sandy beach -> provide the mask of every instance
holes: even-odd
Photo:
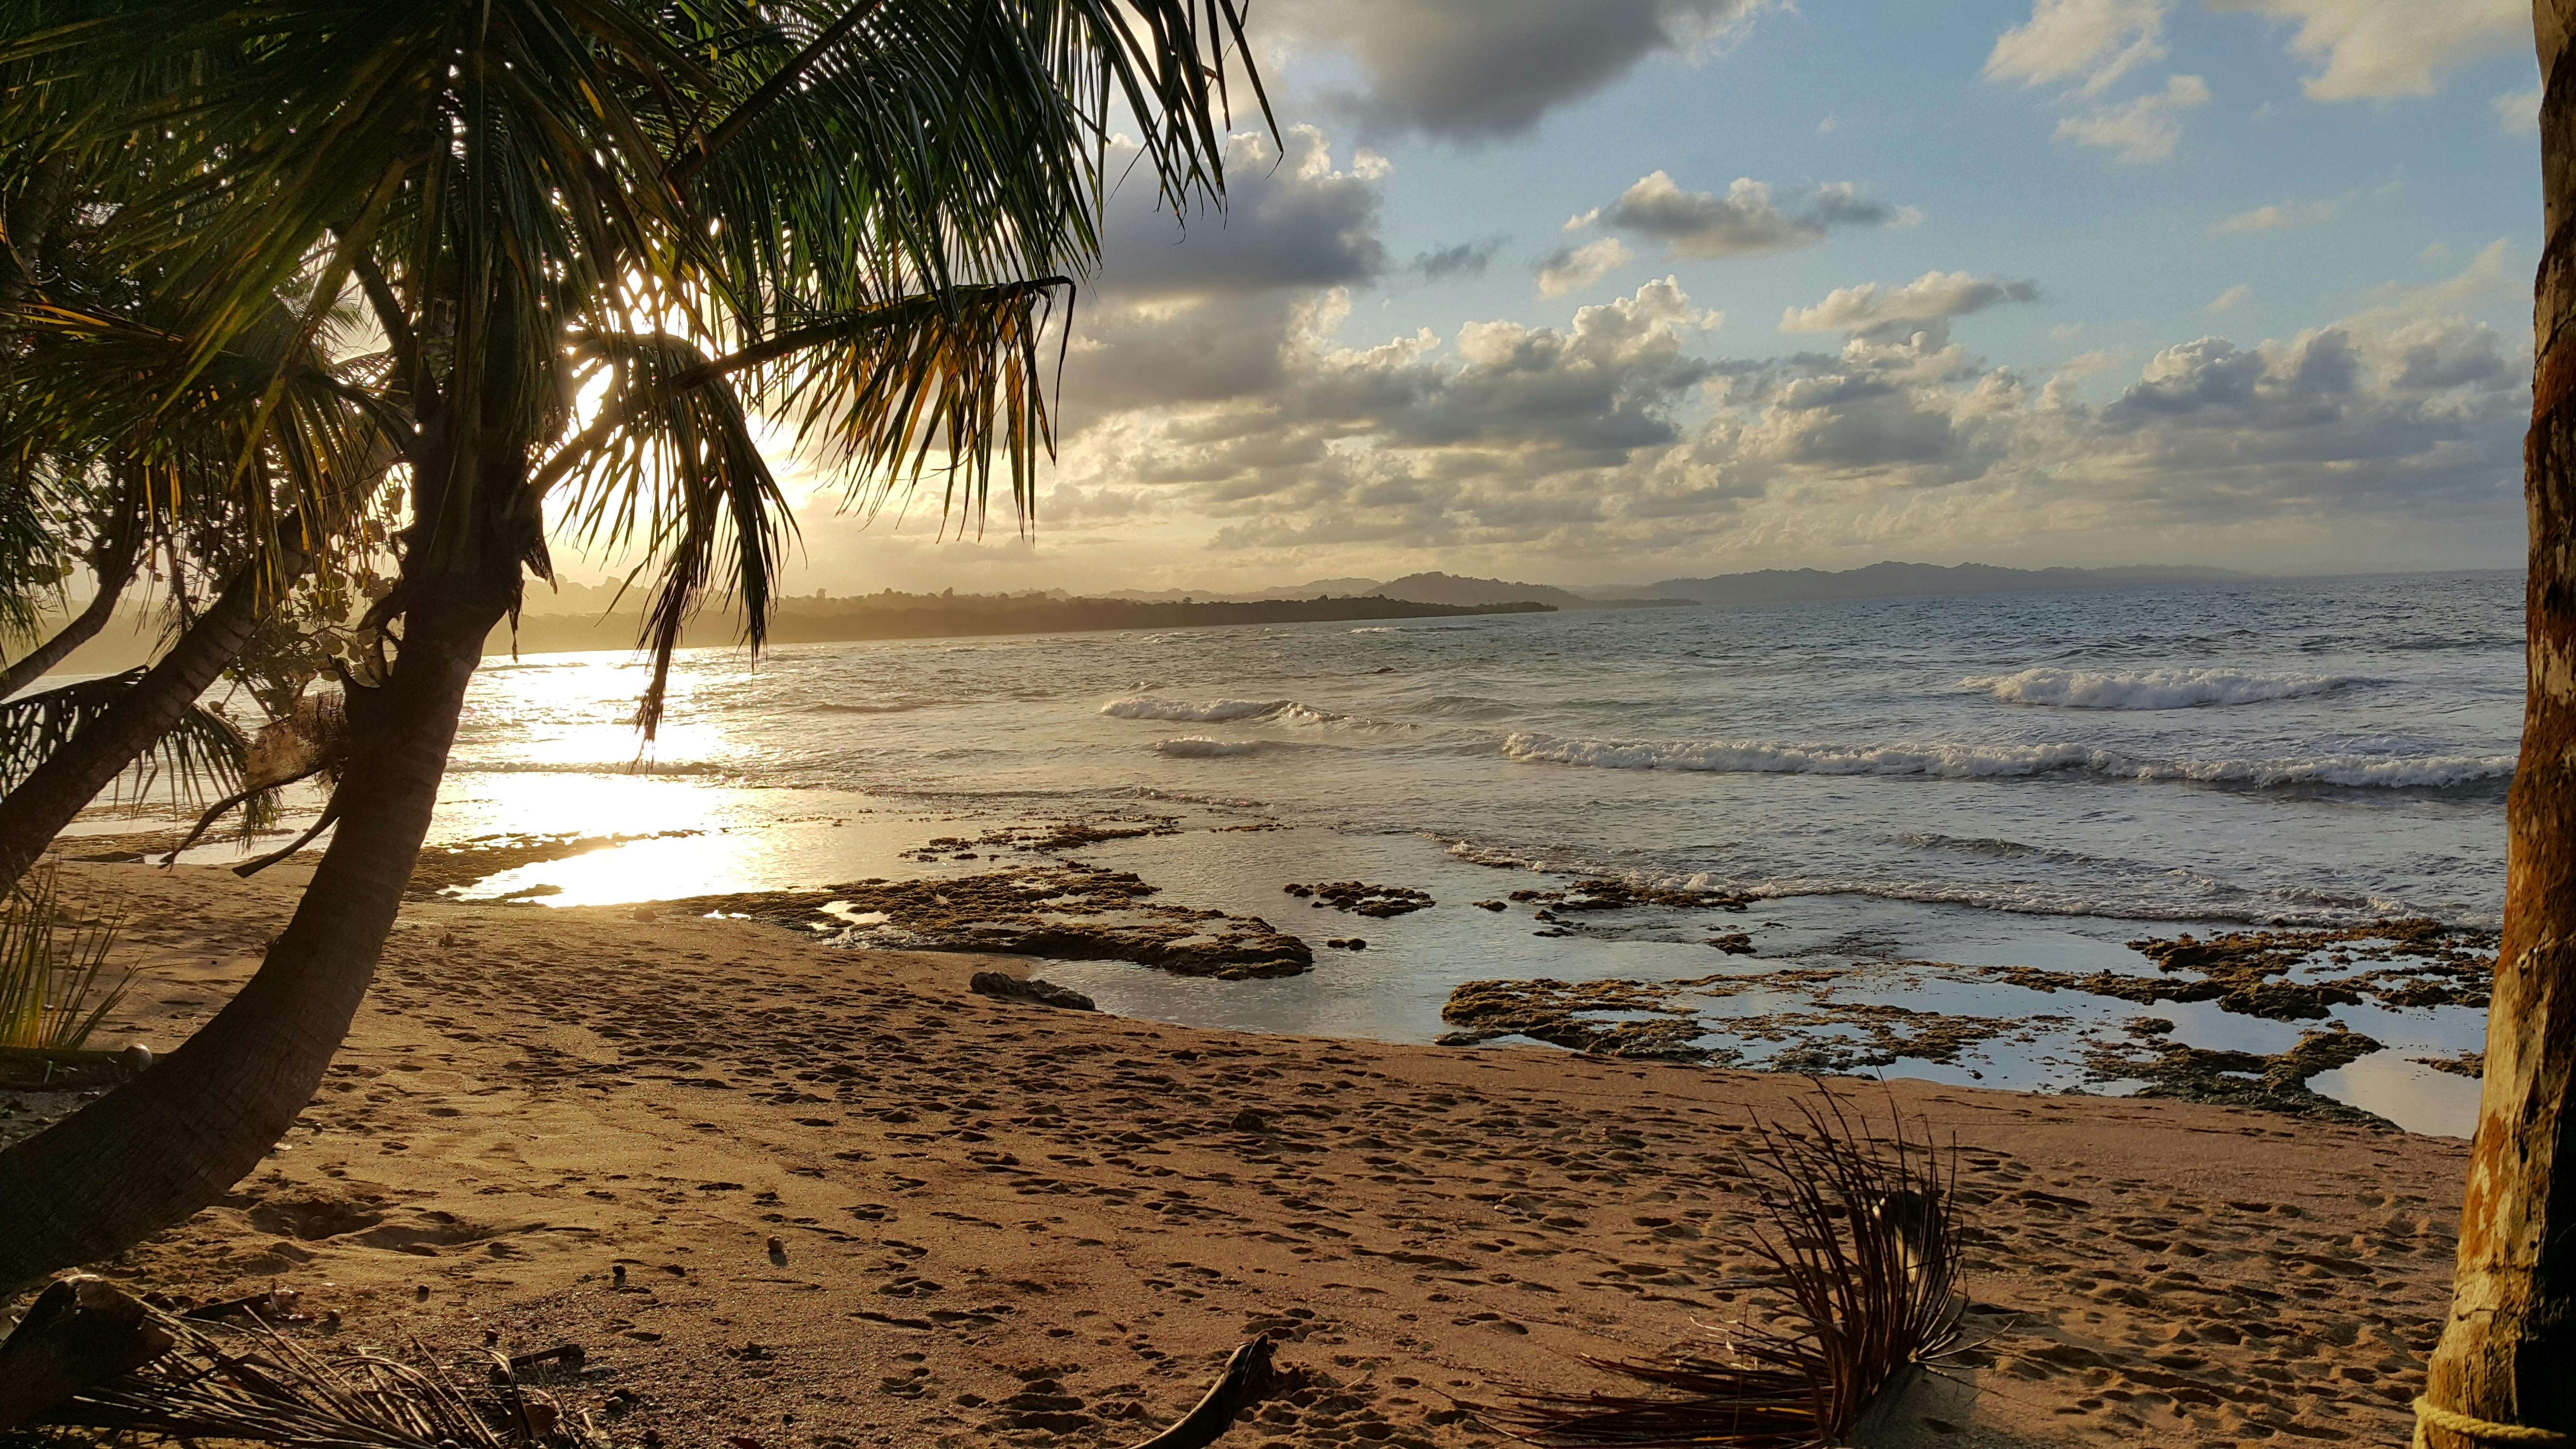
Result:
[[[104,1268],[141,1286],[205,1299],[285,1287],[348,1342],[421,1345],[455,1357],[582,1344],[590,1369],[561,1390],[625,1444],[691,1446],[1134,1442],[1187,1406],[1238,1342],[1267,1331],[1310,1385],[1264,1408],[1226,1442],[1488,1445],[1501,1437],[1457,1407],[1516,1385],[1579,1388],[1599,1382],[1575,1355],[1656,1350],[1738,1318],[1754,1217],[1737,1156],[1748,1123],[1790,1117],[1811,1080],[1520,1048],[1433,1048],[1192,1030],[976,996],[969,975],[1027,960],[826,949],[775,926],[657,912],[419,902],[405,909],[372,994],[321,1093],[271,1159],[227,1201]],[[1858,1112],[1914,1116],[1957,1151],[1977,1349],[1906,1403],[1888,1442],[2253,1444],[2291,1439],[2399,1441],[2446,1303],[2465,1143],[2210,1106],[1838,1079],[1829,1088]],[[137,988],[100,1041],[175,1044],[245,978],[294,903],[294,872],[242,882],[217,869],[70,865],[67,890],[124,906]],[[23,1129],[66,1104],[19,1093],[0,1130]]]

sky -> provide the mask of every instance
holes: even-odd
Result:
[[[1080,295],[1059,400],[1060,455],[1038,481],[1035,534],[938,535],[935,494],[867,521],[837,513],[838,488],[780,458],[802,531],[795,591],[1239,588],[1430,569],[1581,586],[1894,559],[2015,565],[2209,564],[2277,574],[2518,566],[2523,552],[2520,476],[2540,209],[2530,8],[2519,0],[1254,0],[1249,22],[1279,134],[1238,105],[1224,211],[1174,217],[1139,177],[1112,196],[1102,268]]]

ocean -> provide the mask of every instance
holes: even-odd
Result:
[[[1257,981],[1183,977],[1120,961],[1045,962],[1038,971],[1117,1012],[1189,1023],[1421,1042],[1440,1038],[1453,990],[1469,981],[1727,983],[1691,1006],[1719,1060],[1791,1065],[1819,1038],[1887,1042],[1865,1070],[2043,1090],[2131,1091],[2154,1076],[2106,1071],[2103,1044],[2273,1055],[2330,1026],[2367,1034],[2375,1049],[2312,1077],[2314,1091],[2421,1131],[2466,1132],[2477,1082],[2431,1063],[2482,1045],[2482,1008],[2341,1002],[2325,1017],[2267,1018],[2207,1000],[2151,1004],[2171,1032],[2135,1029],[2140,1004],[2009,977],[2010,971],[2156,973],[2128,941],[2269,927],[2331,932],[2413,918],[2491,929],[2501,914],[2505,804],[2522,707],[2520,577],[2498,573],[2270,581],[2233,586],[823,645],[682,655],[662,736],[647,747],[630,724],[644,673],[627,655],[573,653],[491,661],[474,684],[433,843],[560,832],[645,838],[496,873],[468,893],[576,906],[994,871],[998,854],[971,841],[1047,822],[1140,823],[1163,833],[1083,841],[1056,854],[1145,878],[1167,903],[1262,918],[1313,941],[1365,932],[1366,950],[1320,951],[1310,973]],[[1742,911],[1629,910],[1571,918],[1507,898],[1589,879],[1741,897]],[[1338,915],[1284,886],[1346,880],[1425,891],[1435,906],[1382,920]],[[1908,1054],[1909,1029],[1938,1016],[2001,1024],[1961,1051]],[[1657,1006],[1577,1004],[1580,1022],[1659,1020]]]

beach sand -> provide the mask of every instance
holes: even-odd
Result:
[[[1737,1320],[1753,1295],[1720,1285],[1749,1271],[1753,1209],[1737,1162],[1748,1122],[1791,1118],[1809,1080],[1510,1048],[1451,1049],[1203,1031],[988,999],[965,988],[994,958],[833,950],[748,921],[433,902],[408,906],[347,1046],[286,1143],[224,1203],[104,1267],[143,1286],[207,1298],[289,1287],[306,1313],[338,1312],[340,1340],[476,1358],[488,1329],[513,1353],[578,1342],[591,1373],[560,1391],[627,1445],[1130,1444],[1188,1407],[1238,1342],[1268,1331],[1311,1386],[1237,1427],[1224,1443],[1463,1445],[1502,1442],[1450,1399],[1606,1384],[1575,1355],[1653,1351]],[[1899,1408],[1885,1442],[2233,1445],[2310,1439],[2400,1442],[2447,1299],[2466,1144],[2182,1103],[2016,1094],[1841,1079],[1830,1090],[1882,1121],[1893,1105],[1957,1148],[1978,1349]],[[175,1044],[247,975],[292,908],[296,875],[76,864],[63,877],[82,900],[122,902],[138,989],[99,1043]],[[24,1129],[50,1105],[24,1097],[0,1133]]]

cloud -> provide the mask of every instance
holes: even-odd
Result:
[[[2009,303],[2038,301],[2041,292],[2034,281],[1980,278],[1963,271],[1944,274],[1935,270],[1903,286],[1883,288],[1875,282],[1834,290],[1814,307],[1785,309],[1779,330],[1791,334],[1841,332],[1865,336],[1890,335],[1918,324],[1941,321]]]
[[[2210,91],[2197,75],[2172,75],[2164,92],[2142,95],[2124,103],[2103,106],[2059,120],[2056,135],[2082,144],[2118,150],[2118,160],[2129,165],[2169,159],[2181,137],[2180,112],[2208,103]]]
[[[2214,314],[2230,312],[2250,298],[2252,294],[2251,285],[2239,283],[2228,288],[2203,309]]]
[[[1542,297],[1553,298],[1586,288],[1625,266],[1633,259],[1631,251],[1617,238],[1604,238],[1580,247],[1560,249],[1543,260],[1537,270],[1538,290]]]
[[[1125,297],[1184,297],[1285,287],[1323,287],[1372,281],[1386,268],[1378,232],[1382,168],[1355,164],[1351,171],[1335,171],[1325,135],[1311,125],[1287,130],[1282,154],[1261,134],[1237,135],[1229,143],[1227,210],[1190,215],[1184,222],[1155,206],[1152,187],[1139,185],[1121,189],[1109,208],[1104,227],[1102,284]]]
[[[2542,97],[2540,90],[2536,88],[2530,90],[2501,94],[2492,98],[2490,104],[2496,115],[2499,133],[2508,137],[2519,137],[2536,134],[2539,107]]]
[[[2320,69],[2302,84],[2311,100],[2332,101],[2433,95],[2444,71],[2489,55],[2532,45],[2532,8],[2526,0],[2261,0],[2209,0],[2212,9],[2250,12],[2297,25],[2288,49]]]
[[[1067,441],[1069,530],[1186,527],[1231,569],[1531,562],[1601,577],[1702,571],[1713,556],[1832,556],[1838,550],[2021,548],[2075,539],[2115,558],[2150,537],[2258,548],[2385,528],[2392,538],[2482,527],[2505,538],[2516,523],[2520,419],[2527,409],[2528,344],[2462,315],[2511,280],[2500,246],[2433,287],[2385,290],[2368,308],[2293,337],[2246,342],[2210,335],[2159,348],[2103,401],[2086,398],[2120,362],[2095,352],[2033,377],[1982,362],[1946,337],[1950,318],[2029,299],[2029,284],[1940,272],[1901,286],[1849,287],[1783,318],[1786,327],[1847,334],[1840,351],[1718,362],[1694,341],[1715,322],[1669,277],[1546,326],[1499,320],[1350,347],[1331,341],[1342,319],[1329,301],[1300,300],[1276,338],[1275,370],[1257,385],[1098,415]],[[1245,313],[1225,312],[1167,321],[1163,330],[1235,326]]]
[[[2166,53],[2162,40],[2165,0],[2035,0],[2030,21],[1999,36],[1985,64],[1984,75],[1990,82],[2018,81],[2026,87],[2074,81],[2079,93],[2092,96],[2139,64],[2162,58]]]
[[[1659,169],[1636,182],[1597,216],[1611,225],[1663,242],[1674,257],[1708,259],[1798,248],[1815,244],[1834,227],[1907,225],[1920,217],[1913,210],[1862,198],[1851,183],[1833,183],[1776,196],[1771,185],[1744,177],[1733,182],[1724,196],[1681,190],[1669,174]],[[1585,214],[1568,225],[1589,223],[1594,217]]]
[[[1283,11],[1264,14],[1296,44],[1345,55],[1365,84],[1329,96],[1371,131],[1414,132],[1452,141],[1480,142],[1526,133],[1554,108],[1590,96],[1657,54],[1696,56],[1724,43],[1765,6],[1765,0],[1589,0],[1578,6],[1551,0],[1292,0]]]
[[[2249,234],[2319,225],[2334,221],[2340,216],[2344,203],[2340,198],[2305,202],[2293,201],[2267,205],[2232,216],[2217,224],[2212,231],[2222,234]]]
[[[1502,244],[1502,238],[1490,237],[1473,241],[1438,247],[1418,254],[1406,269],[1429,283],[1482,276]]]

